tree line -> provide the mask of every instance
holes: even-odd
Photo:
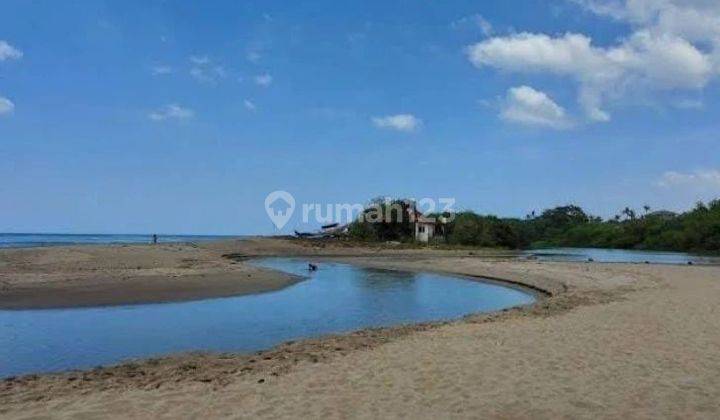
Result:
[[[648,205],[639,210],[627,207],[614,217],[605,220],[589,214],[577,205],[566,205],[544,210],[538,214],[532,212],[524,218],[503,218],[492,215],[481,215],[471,211],[464,211],[452,214],[432,214],[427,216],[438,219],[444,217],[449,221],[436,231],[435,242],[441,244],[486,247],[501,247],[515,249],[546,247],[586,247],[653,250],[714,252],[720,251],[720,198],[706,203],[698,202],[694,208],[680,214],[664,210],[653,211]],[[385,219],[372,222],[360,218],[350,225],[349,234],[355,239],[367,241],[399,241],[410,242],[414,240],[412,222],[401,216],[403,211],[413,208],[414,204],[407,200],[394,200],[382,202],[375,200],[373,206],[395,206],[396,212],[390,211]]]

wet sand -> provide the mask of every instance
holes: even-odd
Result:
[[[259,240],[242,243],[212,244],[202,250],[210,255],[233,254],[238,259],[254,255],[306,255],[315,260],[335,259],[373,267],[438,271],[513,280],[546,291],[549,295],[531,307],[468,317],[460,321],[361,331],[345,335],[291,343],[254,355],[180,355],[82,372],[19,378],[0,382],[0,415],[8,418],[41,417],[189,418],[194,417],[376,417],[607,418],[628,417],[717,418],[720,413],[720,351],[720,267],[509,261],[492,252],[413,250],[303,245],[290,241]]]
[[[78,246],[0,250],[0,309],[32,309],[153,303],[190,300],[265,292],[280,289],[301,280],[300,278],[262,269],[224,258],[219,250],[210,250],[191,244],[151,245]]]

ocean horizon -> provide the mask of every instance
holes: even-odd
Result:
[[[153,234],[77,234],[55,233],[0,233],[0,248],[22,248],[79,245],[141,244],[152,243]],[[175,234],[158,234],[158,243],[200,242],[247,237],[247,235],[197,235]]]

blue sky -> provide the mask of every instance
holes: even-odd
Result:
[[[191,1],[73,1],[59,6],[45,2],[3,0],[0,21],[0,231],[13,232],[256,234],[275,232],[264,210],[264,198],[275,189],[291,192],[298,203],[362,203],[378,195],[456,199],[456,208],[512,216],[571,202],[607,218],[626,206],[680,209],[720,195],[720,7],[714,1],[637,0],[604,2],[587,0],[527,1],[315,1],[311,2]],[[286,229],[304,228],[294,219]]]

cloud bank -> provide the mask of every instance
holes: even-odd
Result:
[[[589,36],[578,33],[567,33],[555,36],[526,32],[489,38],[466,48],[467,57],[477,68],[490,68],[520,74],[551,74],[573,80],[577,87],[577,102],[589,120],[599,122],[610,121],[612,104],[630,94],[642,94],[666,91],[699,91],[720,74],[720,2],[701,0],[676,1],[672,0],[633,0],[609,2],[574,0],[588,11],[629,23],[633,32],[610,47],[595,45]]]

